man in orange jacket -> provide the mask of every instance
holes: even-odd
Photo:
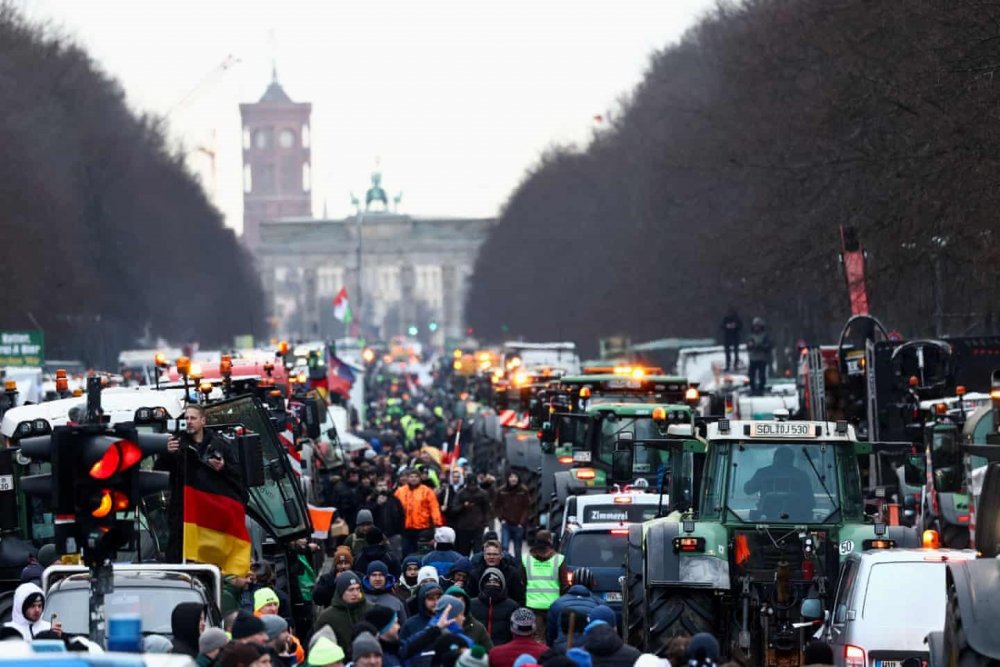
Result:
[[[432,530],[438,526],[444,525],[437,497],[433,490],[427,486],[422,484],[419,472],[413,468],[406,473],[405,480],[406,484],[396,490],[395,495],[402,505],[405,517],[402,544],[404,556],[418,551],[418,542],[421,531]]]

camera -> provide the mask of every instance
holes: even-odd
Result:
[[[186,432],[187,419],[183,418],[179,418],[177,419],[171,419],[167,420],[166,431],[172,433],[181,433]]]

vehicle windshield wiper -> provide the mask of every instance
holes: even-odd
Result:
[[[822,522],[825,523],[832,517],[840,511],[840,507],[833,497],[817,467],[811,457],[807,448],[803,445],[802,451],[811,468],[813,469],[817,479],[821,485],[829,500],[833,509]]]

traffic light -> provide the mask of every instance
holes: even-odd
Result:
[[[118,425],[112,431],[99,424],[55,427],[51,435],[27,438],[20,440],[21,454],[37,461],[51,461],[51,472],[21,477],[20,486],[25,493],[41,498],[57,517],[70,517],[70,535],[76,544],[83,546],[85,559],[88,563],[99,563],[114,557],[115,552],[133,541],[134,514],[140,497],[167,489],[170,473],[141,469],[140,462],[148,455],[165,452],[168,435],[140,433],[130,424]],[[64,546],[63,554],[74,550]],[[120,519],[120,513],[132,514]]]
[[[77,458],[77,479],[74,511],[78,528],[78,538],[84,549],[84,558],[87,563],[99,564],[108,559],[113,559],[116,552],[133,542],[135,513],[139,499],[145,495],[166,489],[169,482],[169,473],[141,469],[141,461],[148,455],[166,451],[167,434],[142,434],[130,424],[116,426],[111,432],[101,427],[80,427],[75,435],[74,447]],[[121,518],[122,513],[132,515]],[[85,471],[81,479],[80,471]]]

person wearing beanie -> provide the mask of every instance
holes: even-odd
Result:
[[[351,644],[351,653],[353,664],[357,667],[381,667],[383,655],[383,651],[381,646],[377,639],[370,633],[366,631],[360,633]]]
[[[524,655],[528,655],[534,663],[549,647],[535,639],[536,628],[535,615],[531,610],[523,607],[513,612],[510,618],[510,630],[513,636],[510,640],[491,649],[489,655],[491,667],[515,667],[516,662]]]
[[[379,475],[375,481],[374,487],[363,507],[371,512],[374,520],[374,526],[380,529],[384,536],[388,538],[392,546],[391,552],[398,556],[401,550],[401,538],[405,520],[403,506],[390,490],[388,481],[384,475]]]
[[[379,560],[375,560],[368,565],[366,574],[362,581],[363,590],[368,600],[374,604],[389,608],[399,616],[401,622],[405,622],[407,618],[406,606],[402,600],[392,592],[396,582],[395,577],[388,572],[388,568],[385,563]]]
[[[514,662],[513,667],[530,667],[538,664],[536,657],[531,655],[527,653],[523,653]]]
[[[198,667],[209,667],[213,665],[221,650],[229,643],[229,639],[223,629],[214,627],[210,627],[205,630],[198,639],[198,654],[195,658]]]
[[[311,667],[343,667],[346,656],[342,648],[330,638],[321,635],[311,646],[306,664]]]
[[[337,576],[341,573],[352,569],[354,560],[348,547],[342,545],[336,548],[332,557],[333,567],[327,572],[318,577],[313,588],[313,602],[322,607],[328,606],[332,603],[335,593],[335,584]]]
[[[472,569],[472,563],[470,558],[463,556],[452,565],[451,571],[449,577],[450,584],[459,586],[463,588],[467,588],[469,579]]]
[[[361,579],[353,571],[346,571],[336,577],[334,598],[330,606],[318,616],[311,631],[315,632],[326,625],[332,628],[340,646],[349,646],[352,626],[361,620],[366,612],[374,606],[364,596]]]
[[[367,543],[366,535],[374,526],[374,519],[371,511],[367,509],[361,509],[356,512],[354,525],[355,527],[354,532],[347,536],[343,544],[350,549],[352,556],[355,560],[360,556],[362,550]]]
[[[280,601],[277,595],[273,589],[269,587],[262,587],[253,592],[253,614],[259,617],[268,614],[277,614],[279,609]]]
[[[455,550],[455,530],[447,526],[441,526],[434,531],[434,549],[425,555],[421,561],[423,566],[431,565],[435,567],[439,577],[448,578],[453,565],[462,558],[462,554]]]
[[[615,626],[598,617],[590,621],[585,627],[584,631],[586,651],[590,654],[593,667],[631,667],[641,654],[639,650],[625,643],[616,631]]]
[[[35,635],[42,631],[51,630],[61,634],[62,630],[61,624],[57,623],[53,625],[42,619],[45,599],[42,590],[38,585],[29,582],[21,584],[15,589],[11,611],[11,621],[7,622],[4,626],[17,630],[26,641],[31,641]]]
[[[288,622],[282,617],[274,613],[259,616],[264,623],[268,638],[267,645],[273,648],[285,662],[302,663],[305,659],[305,652],[299,640],[290,632]]]
[[[525,606],[535,611],[542,636],[548,637],[545,620],[547,612],[560,596],[561,583],[566,577],[564,557],[555,550],[551,533],[545,530],[540,530],[535,534],[534,542],[528,554],[522,556],[522,573],[528,593],[526,595]]]
[[[206,605],[198,602],[184,602],[176,605],[171,613],[172,653],[196,657],[198,653],[199,637],[204,632],[206,624]]]
[[[484,624],[471,615],[471,606],[472,600],[467,591],[458,586],[452,585],[444,590],[445,596],[453,596],[461,600],[463,604],[464,621],[463,622],[463,631],[474,643],[479,644],[485,647],[487,651],[493,648],[494,644]]]
[[[238,643],[243,643],[264,644],[267,640],[267,636],[266,627],[261,619],[245,611],[240,610],[233,622],[231,634],[233,642]]]
[[[409,616],[400,633],[401,640],[406,640],[420,630],[428,626],[430,619],[434,617],[437,601],[443,594],[443,590],[436,580],[421,584],[415,597],[410,600],[415,604]]]
[[[817,639],[813,639],[807,643],[804,649],[803,656],[803,663],[808,667],[825,667],[832,666],[834,662],[833,650],[827,642]]]
[[[406,599],[412,598],[416,593],[418,586],[418,573],[421,567],[420,561],[421,557],[415,554],[412,554],[404,558],[402,565],[402,574],[399,581],[399,589],[406,592]]]
[[[709,633],[703,632],[692,636],[687,648],[686,660],[686,664],[692,667],[716,667],[720,659],[720,648],[718,642],[714,636]]]
[[[671,662],[665,658],[661,658],[652,653],[642,653],[634,664],[634,667],[671,667]]]
[[[567,651],[566,656],[575,663],[576,667],[592,667],[592,662],[590,654],[585,650],[578,648],[572,648]]]
[[[426,663],[427,667],[456,667],[458,658],[468,647],[462,639],[456,635],[445,633],[435,642],[434,649]]]
[[[472,616],[484,626],[494,646],[508,642],[512,637],[510,624],[512,615],[519,608],[518,604],[507,596],[505,576],[498,568],[487,568],[479,582],[479,595],[471,601],[470,608]]]
[[[403,507],[405,519],[402,543],[403,553],[407,555],[418,551],[419,536],[421,531],[444,525],[438,500],[433,490],[422,483],[420,471],[415,469],[410,469],[405,476],[405,483],[396,489],[395,496]]]
[[[522,569],[518,561],[508,554],[505,555],[498,540],[492,538],[484,543],[483,551],[472,558],[473,566],[466,588],[471,596],[475,597],[479,595],[479,582],[487,568],[495,568],[501,571],[505,578],[508,596],[521,606],[525,606],[526,593]]]
[[[545,638],[548,644],[554,645],[558,642],[566,642],[566,629],[568,625],[561,617],[568,612],[576,615],[574,626],[575,633],[581,633],[589,614],[594,608],[603,604],[603,600],[593,594],[592,590],[596,583],[596,579],[592,571],[586,567],[580,567],[572,572],[572,584],[567,591],[553,602],[547,613],[547,618]],[[578,645],[580,636],[574,638],[573,645]]]
[[[437,570],[432,566],[422,566],[419,570],[417,575],[418,589],[425,583],[433,583],[441,585],[441,581],[437,574]],[[412,617],[420,612],[421,606],[419,601],[416,596],[413,596],[406,602],[408,617]],[[440,588],[443,592],[443,587]]]
[[[486,649],[477,644],[463,651],[459,656],[456,662],[456,667],[490,667],[490,665]]]
[[[398,578],[401,572],[399,560],[391,554],[391,544],[379,528],[372,526],[366,534],[366,540],[356,560],[352,569],[362,576],[366,574],[368,566],[375,561],[381,561],[386,565],[388,573]]]

